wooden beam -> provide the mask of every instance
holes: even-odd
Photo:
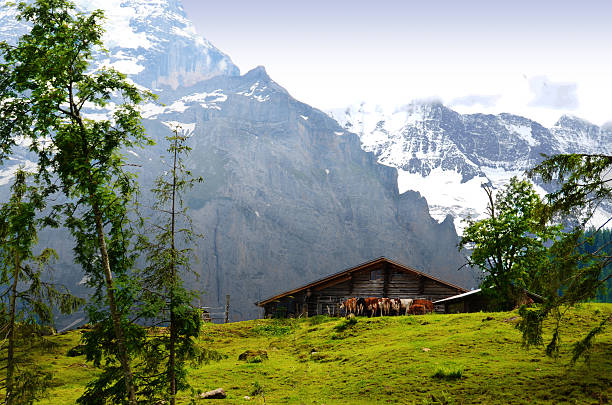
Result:
[[[425,289],[425,277],[421,275],[419,277],[419,294],[423,294]]]
[[[388,265],[389,264],[385,262],[383,265],[383,274],[384,278],[383,289],[383,297],[386,298],[388,297],[389,284],[390,280],[390,275],[391,271]]]
[[[344,277],[332,280],[328,283],[319,285],[315,287],[315,291],[319,291],[326,288],[342,283],[351,279],[351,276],[348,276]]]

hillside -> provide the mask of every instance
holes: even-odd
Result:
[[[262,386],[267,404],[293,403],[298,404],[457,403],[606,403],[612,399],[612,329],[598,337],[590,368],[583,363],[568,367],[570,345],[604,317],[612,315],[612,304],[588,304],[570,311],[568,328],[564,333],[560,360],[544,358],[541,350],[526,351],[520,347],[520,333],[514,328],[517,312],[372,318],[359,318],[354,326],[341,319],[320,317],[296,320],[258,320],[219,325],[206,324],[199,341],[206,347],[215,350],[228,357],[191,371],[194,388],[205,391],[223,387],[228,394],[227,400],[210,400],[211,403],[244,404],[262,404],[263,397],[252,395],[255,382]],[[56,351],[38,355],[38,361],[54,371],[55,387],[43,404],[61,404],[72,403],[95,372],[83,357],[68,357],[64,354],[77,343],[80,332],[74,332],[50,338],[60,345]],[[259,362],[238,361],[238,356],[246,350],[266,350],[270,359]],[[189,397],[185,394],[179,403],[187,403]],[[460,379],[452,379],[453,372]]]

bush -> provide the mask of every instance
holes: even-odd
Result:
[[[438,367],[432,376],[434,378],[448,380],[456,380],[461,379],[463,375],[462,376],[463,371],[462,367]]]
[[[290,320],[285,319],[281,320],[279,319],[267,324],[258,325],[252,328],[252,332],[258,335],[268,337],[276,337],[285,335],[293,332],[294,327],[294,323]]]

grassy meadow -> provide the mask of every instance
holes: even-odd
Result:
[[[256,320],[220,325],[206,324],[200,336],[202,344],[223,354],[225,359],[193,369],[190,374],[193,387],[204,392],[221,387],[229,394],[226,400],[196,400],[199,403],[254,404],[392,404],[461,404],[466,403],[501,404],[552,403],[600,404],[612,401],[612,326],[597,339],[590,365],[581,362],[569,367],[571,344],[602,319],[612,313],[612,304],[585,304],[570,311],[568,326],[564,331],[560,359],[550,359],[543,356],[543,348],[527,350],[520,347],[520,334],[514,327],[517,320],[517,312],[365,318],[356,318],[356,322],[335,318],[319,317],[295,320]],[[38,361],[54,372],[54,386],[43,404],[71,404],[80,395],[85,385],[97,372],[83,357],[67,357],[66,351],[78,344],[80,332],[75,331],[50,338],[59,345],[57,349],[35,355]],[[254,357],[247,361],[238,360],[239,355],[247,350],[264,350],[268,354]],[[189,403],[190,394],[182,393],[179,403]]]

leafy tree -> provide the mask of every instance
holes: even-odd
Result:
[[[585,234],[585,229],[595,210],[601,203],[611,201],[612,193],[612,155],[569,154],[550,157],[530,171],[529,175],[557,185],[559,189],[547,196],[547,201],[537,212],[538,220],[541,226],[551,221],[563,223],[565,232],[559,235],[550,246],[548,256],[549,262],[545,270],[540,272],[541,284],[548,286],[543,291],[544,304],[534,309],[521,308],[522,319],[517,326],[523,333],[523,341],[526,346],[543,344],[543,321],[551,315],[554,321],[552,337],[546,348],[546,354],[553,356],[558,354],[563,318],[568,309],[579,303],[594,299],[612,277],[606,269],[612,261],[609,242],[599,243],[597,248],[593,249],[594,240],[602,231],[604,225]],[[574,346],[573,362],[583,356],[588,359],[595,336],[603,331],[612,318],[607,317],[581,341]]]
[[[27,184],[27,177],[25,171],[19,170],[12,188],[12,194],[9,201],[0,207],[0,244],[1,284],[8,288],[2,294],[4,330],[7,330],[8,344],[6,358],[5,400],[7,404],[30,403],[39,398],[49,385],[51,374],[43,371],[38,367],[25,364],[26,358],[18,359],[16,355],[19,331],[23,334],[29,349],[37,336],[37,328],[53,323],[52,307],[56,306],[64,313],[71,313],[83,304],[84,300],[71,295],[66,288],[41,280],[41,272],[56,255],[52,249],[45,249],[39,254],[33,254],[33,248],[37,243],[38,212],[44,208],[44,200],[38,189]],[[7,311],[5,298],[8,297],[8,311]],[[18,330],[20,320],[22,325]],[[18,363],[22,369],[17,369]],[[22,356],[27,356],[27,351]]]
[[[481,285],[483,293],[492,295],[492,309],[509,309],[524,299],[525,290],[540,291],[538,271],[546,260],[547,251],[546,242],[553,238],[558,231],[557,227],[539,227],[535,214],[542,202],[530,182],[512,178],[509,184],[496,195],[489,186],[483,186],[488,198],[487,218],[476,221],[470,219],[459,244],[459,249],[469,250],[471,254],[465,258],[468,265],[480,270],[484,276]]]
[[[125,235],[126,211],[136,189],[132,176],[124,171],[124,156],[119,152],[121,148],[140,146],[150,142],[143,130],[137,105],[151,95],[143,92],[126,80],[125,76],[112,69],[90,67],[94,52],[102,49],[101,37],[103,32],[100,24],[103,14],[99,10],[87,15],[77,12],[68,0],[37,0],[31,3],[21,2],[17,4],[20,19],[31,23],[32,29],[21,38],[16,46],[0,42],[0,71],[3,76],[0,86],[0,144],[3,156],[8,155],[15,144],[15,135],[22,135],[30,141],[30,150],[38,154],[39,175],[50,187],[55,179],[59,180],[59,188],[71,202],[64,205],[65,223],[76,239],[75,258],[84,268],[89,277],[89,283],[99,291],[105,290],[105,306],[110,314],[110,321],[102,323],[101,330],[112,324],[113,343],[103,348],[110,357],[118,359],[121,367],[125,394],[131,404],[136,403],[136,392],[131,363],[131,352],[138,349],[141,334],[127,318],[134,287],[129,278],[130,257],[125,250],[129,239]],[[89,119],[84,111],[91,107],[105,107],[112,110],[107,119]],[[102,318],[99,310],[90,313],[96,321]]]
[[[148,265],[142,272],[144,289],[143,301],[148,304],[143,314],[149,318],[155,318],[159,323],[168,324],[167,332],[156,335],[147,345],[146,366],[147,373],[157,376],[150,385],[151,389],[150,397],[160,395],[174,405],[177,392],[189,388],[186,379],[185,361],[202,359],[203,353],[196,345],[193,339],[198,336],[201,325],[201,318],[198,310],[192,305],[195,295],[184,287],[182,277],[191,272],[192,246],[196,238],[201,236],[194,233],[191,220],[183,203],[184,192],[203,179],[194,177],[184,164],[184,157],[192,150],[186,145],[187,135],[179,133],[182,128],[176,127],[173,135],[166,138],[169,143],[168,152],[171,164],[167,171],[156,179],[152,192],[156,199],[153,208],[156,217],[149,224],[149,234],[153,238],[141,237],[140,246],[145,251]],[[166,387],[160,391],[154,392],[161,387]]]

